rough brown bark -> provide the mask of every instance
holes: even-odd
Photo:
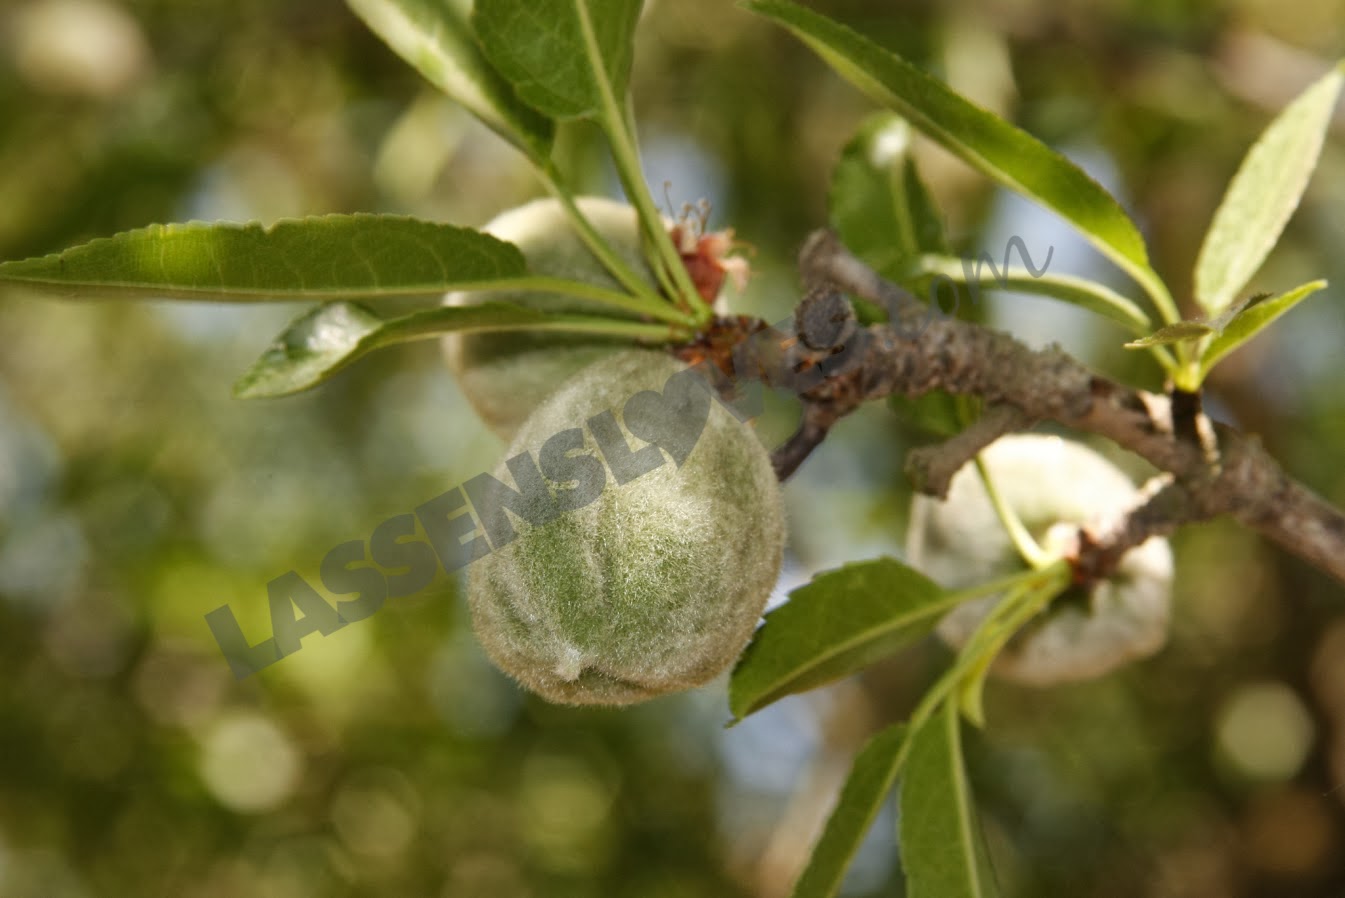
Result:
[[[934,390],[981,397],[989,410],[983,422],[932,450],[916,453],[909,463],[919,490],[942,496],[953,473],[998,436],[1040,420],[1099,435],[1140,456],[1168,475],[1150,486],[1146,502],[1127,515],[1081,534],[1076,569],[1082,580],[1106,574],[1127,548],[1188,523],[1227,514],[1345,583],[1345,515],[1286,473],[1254,437],[1208,421],[1196,406],[1199,428],[1173,419],[1170,397],[1128,387],[1098,376],[1056,347],[1035,351],[1006,334],[959,320],[932,317],[927,307],[856,259],[829,231],[812,234],[800,254],[800,269],[813,305],[827,308],[825,317],[803,308],[799,317],[801,326],[826,332],[820,335],[805,333],[769,367],[786,366],[780,377],[802,378],[803,423],[797,434],[774,454],[778,474],[786,478],[826,436],[832,424],[865,402],[895,395],[915,397]],[[852,295],[886,307],[890,321],[865,328],[838,327],[834,302],[815,299],[829,290]],[[818,336],[846,333],[845,347],[827,346]]]

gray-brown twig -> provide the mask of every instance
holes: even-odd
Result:
[[[824,285],[886,307],[890,321],[855,330],[846,347],[821,351],[797,344],[789,355],[792,372],[820,368],[823,373],[798,391],[805,407],[800,431],[775,453],[776,467],[782,479],[799,466],[835,422],[862,403],[895,395],[915,397],[934,390],[981,397],[990,408],[1000,408],[992,422],[953,448],[963,460],[989,437],[1020,421],[1050,420],[1072,429],[1104,436],[1172,477],[1126,520],[1081,539],[1080,574],[1101,576],[1136,539],[1227,514],[1345,583],[1345,515],[1285,472],[1254,436],[1215,424],[1213,446],[1205,446],[1185,427],[1174,428],[1169,397],[1134,389],[1100,377],[1056,347],[1035,351],[1008,335],[974,324],[930,315],[930,309],[856,259],[829,231],[811,235],[799,257],[802,278],[815,290]],[[928,490],[937,493],[944,480],[942,468],[923,460]]]

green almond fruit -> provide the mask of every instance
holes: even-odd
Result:
[[[1169,623],[1173,573],[1172,553],[1166,539],[1152,538],[1124,555],[1112,577],[1086,591],[1072,590],[1059,597],[1045,613],[1013,638],[996,659],[990,672],[1003,678],[1039,686],[1098,677],[1128,662],[1152,654],[1165,643]],[[1141,501],[1135,484],[1108,460],[1083,444],[1053,436],[1028,434],[1001,437],[980,455],[997,490],[1042,547],[1058,546],[1081,526],[1124,512]],[[996,514],[974,465],[967,465],[954,476],[945,502],[921,495],[914,498],[907,544],[907,561],[948,589],[964,588],[1027,569]],[[961,604],[940,621],[937,632],[953,649],[962,647],[1000,595]]]
[[[510,519],[516,536],[468,567],[468,595],[475,632],[494,663],[529,689],[558,704],[626,705],[705,684],[732,665],[751,637],[779,573],[786,533],[780,490],[768,454],[751,429],[710,396],[706,381],[669,355],[651,350],[626,350],[587,366],[543,402],[521,427],[494,476],[507,486],[536,459],[552,482],[555,498],[538,493]]]

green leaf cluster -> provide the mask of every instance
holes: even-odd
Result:
[[[644,182],[628,93],[641,0],[477,0],[469,16],[445,0],[347,0],[353,11],[398,55],[522,154],[622,289],[605,289],[531,273],[518,247],[472,229],[387,215],[328,215],[274,223],[157,225],[100,239],[48,256],[0,263],[0,285],[58,297],[316,303],[285,330],[235,386],[240,397],[281,396],[314,386],[376,348],[456,331],[549,330],[612,335],[649,343],[687,338],[712,314],[690,279]],[[1250,149],[1209,226],[1194,268],[1194,301],[1205,316],[1187,319],[1150,261],[1140,230],[1113,197],[1072,162],[1027,133],[965,99],[900,56],[792,0],[747,0],[741,5],[791,31],[884,110],[866,121],[842,153],[831,181],[830,221],[848,247],[889,279],[936,299],[939,287],[1028,291],[1078,305],[1124,328],[1182,390],[1197,390],[1216,364],[1326,284],[1319,279],[1274,295],[1239,298],[1277,243],[1315,168],[1345,76],[1345,62],[1331,70],[1279,114]],[[863,834],[894,787],[900,789],[900,846],[910,896],[993,896],[996,886],[976,820],[963,758],[962,720],[983,726],[982,687],[995,653],[1068,585],[1068,570],[1044,558],[1024,575],[951,593],[905,565],[881,557],[820,574],[767,616],[730,678],[729,707],[738,720],[784,698],[850,676],[925,637],[949,609],[978,595],[1006,594],[908,719],[878,732],[861,751],[794,894],[835,895]],[[995,182],[1042,205],[1075,227],[1139,287],[1140,301],[1090,280],[1012,266],[986,272],[955,257],[911,151],[916,132],[943,147]],[[599,128],[640,221],[660,291],[647,285],[588,223],[552,158],[558,128],[576,120]],[[454,290],[501,291],[529,289],[571,293],[641,318],[553,314],[499,302],[382,317],[373,305],[397,297],[435,297]],[[904,410],[937,433],[954,433],[977,413],[961,399],[937,396]]]
[[[830,203],[833,226],[849,248],[885,277],[939,301],[938,285],[1013,289],[1061,299],[1116,322],[1136,337],[1126,346],[1148,349],[1178,387],[1196,389],[1215,363],[1326,283],[1317,280],[1268,299],[1235,300],[1279,237],[1315,165],[1341,83],[1340,67],[1311,87],[1275,120],[1247,156],[1206,236],[1196,270],[1197,300],[1210,319],[1182,320],[1171,294],[1150,264],[1139,230],[1116,201],[1074,164],[1020,130],[966,100],[904,60],[844,26],[788,0],[745,0],[743,6],[788,28],[845,78],[889,110],[868,120],[843,152],[833,174]],[[1039,555],[1029,537],[1020,548],[1035,570],[995,608],[909,720],[880,732],[862,749],[794,894],[825,897],[839,892],[846,866],[886,795],[901,780],[899,844],[911,896],[983,896],[997,893],[970,799],[962,757],[960,716],[983,725],[982,688],[992,659],[1009,638],[1067,586],[1059,566]],[[927,633],[942,613],[965,596],[943,594],[926,579],[890,560],[880,559],[821,574],[769,615],[735,671],[730,688],[730,708],[738,718],[783,697],[853,673]],[[1146,296],[1160,324],[1135,301],[1093,281],[1006,266],[987,277],[949,254],[943,229],[910,155],[912,128],[1003,185],[1060,215],[1133,279]],[[932,431],[946,435],[966,425],[971,411],[937,395],[896,406]]]
[[[235,386],[235,395],[248,398],[282,396],[314,386],[365,354],[382,346],[464,330],[550,330],[609,335],[649,344],[685,339],[712,314],[686,270],[643,181],[627,96],[635,27],[642,9],[641,0],[478,0],[469,19],[449,3],[426,0],[350,0],[351,9],[404,60],[521,152],[532,165],[543,187],[560,201],[577,233],[623,288],[619,292],[530,273],[518,248],[472,229],[390,215],[331,215],[261,224],[199,223],[153,226],[104,238],[50,256],[0,263],[0,284],[62,297],[277,302],[312,300],[342,304],[309,310],[293,321]],[[604,131],[627,193],[636,207],[662,291],[656,291],[620,257],[581,212],[551,157],[558,123],[575,118],[593,121]],[[426,310],[384,319],[364,303],[395,297],[436,297],[452,291],[546,290],[595,300],[645,319],[546,314],[489,302],[473,311]]]
[[[875,734],[856,757],[850,775],[793,893],[798,898],[817,898],[838,894],[849,862],[890,791],[901,780],[899,839],[911,896],[988,896],[997,893],[977,826],[962,757],[960,718],[984,725],[979,693],[992,660],[1009,639],[1068,586],[1068,565],[1059,563],[959,592],[948,593],[916,571],[892,559],[881,558],[824,572],[790,594],[789,602],[770,612],[736,667],[730,680],[730,708],[738,720],[780,699],[851,675],[923,638],[953,606],[985,594],[1005,592],[1006,597],[983,622],[946,673],[928,691],[908,720]]]
[[[1063,217],[1140,286],[1163,323],[1159,327],[1138,304],[1102,285],[1083,279],[1010,269],[989,285],[1039,294],[1072,303],[1121,324],[1136,337],[1126,347],[1149,349],[1179,389],[1196,390],[1217,362],[1326,283],[1314,281],[1275,296],[1268,308],[1235,298],[1261,266],[1297,206],[1318,159],[1345,74],[1345,62],[1336,66],[1280,113],[1246,155],[1207,231],[1195,268],[1196,301],[1209,317],[1206,321],[1183,321],[1174,300],[1150,262],[1141,234],[1119,203],[1077,166],[1030,135],[967,100],[905,60],[846,27],[789,0],[744,0],[743,6],[788,28],[846,79],[929,138],[997,182]],[[905,156],[909,142],[891,125],[870,123],[844,152],[833,180],[831,203],[839,233],[881,273],[908,286],[928,285],[933,278],[979,287],[981,273],[946,255],[929,219],[927,197],[908,158],[894,164],[891,155]],[[892,128],[888,158],[876,152],[882,127]]]

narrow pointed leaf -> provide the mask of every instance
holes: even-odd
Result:
[[[633,34],[642,6],[641,0],[477,0],[471,21],[488,59],[513,85],[520,99],[546,115],[563,119],[595,116],[613,101],[617,111],[623,108],[633,53]]]
[[[592,317],[548,313],[507,303],[489,302],[468,306],[438,307],[384,320],[364,306],[344,301],[319,305],[293,321],[266,352],[235,384],[234,393],[237,398],[269,398],[287,395],[316,386],[346,366],[376,349],[402,342],[435,337],[448,332],[470,330],[557,330],[594,333],[613,332],[627,333],[645,327],[651,335],[667,334],[667,327]]]
[[[867,119],[844,149],[831,178],[829,198],[831,223],[846,246],[890,280],[899,280],[906,271],[906,260],[927,253],[947,253],[947,245],[941,221],[920,178],[910,154],[912,135],[910,125],[899,117],[883,111]]]
[[[1137,304],[1103,285],[1084,278],[1044,271],[1051,255],[1045,257],[1039,270],[1010,264],[1007,249],[1002,268],[997,268],[987,252],[975,261],[940,255],[926,255],[918,260],[918,268],[926,284],[931,285],[941,278],[966,288],[972,304],[979,302],[980,291],[986,288],[1030,293],[1063,301],[1107,318],[1138,334],[1146,333],[1153,328],[1151,319]],[[940,297],[946,296],[950,290],[945,286],[938,291]],[[926,291],[933,292],[928,285]]]
[[[347,0],[349,6],[390,48],[434,85],[539,164],[549,158],[554,135],[553,122],[519,100],[509,83],[492,68],[481,51],[465,19],[445,0]]]
[[[1249,306],[1233,317],[1221,333],[1211,341],[1201,359],[1201,380],[1225,356],[1237,349],[1304,299],[1327,286],[1327,281],[1318,280],[1300,286],[1289,291]]]
[[[1076,226],[1099,249],[1153,292],[1163,290],[1149,264],[1141,235],[1115,199],[1078,167],[1027,133],[975,105],[908,62],[848,28],[788,0],[745,0],[744,6],[789,28],[839,73],[876,100],[900,114],[919,130],[993,179],[1052,210]]]
[[[964,768],[959,714],[956,702],[948,701],[911,736],[911,745],[902,777],[899,806],[899,835],[901,859],[906,876],[906,894],[911,898],[990,898],[998,893],[990,871]]]
[[[942,589],[920,573],[892,559],[882,558],[848,565],[818,575],[810,583],[791,592],[788,603],[769,612],[732,673],[729,690],[730,710],[739,719],[785,696],[812,689],[855,672],[928,633],[948,606]]]
[[[830,898],[839,892],[846,870],[896,781],[909,747],[906,725],[898,724],[880,732],[869,740],[858,754],[833,810],[803,872],[794,887],[792,898]]]
[[[1125,349],[1139,349],[1159,345],[1170,345],[1185,342],[1197,341],[1216,331],[1207,324],[1197,321],[1181,321],[1163,327],[1144,337],[1124,344]]]
[[[1233,178],[1207,232],[1196,265],[1194,277],[1196,299],[1211,317],[1221,315],[1260,267],[1297,206],[1316,163],[1345,77],[1345,62],[1341,63],[1287,106],[1253,145]]]
[[[527,262],[516,246],[475,230],[396,216],[357,214],[284,220],[266,228],[259,224],[199,223],[156,225],[100,239],[55,254],[0,264],[0,285],[7,283],[60,296],[253,302],[369,298],[440,293],[449,290],[484,286],[525,275]]]

